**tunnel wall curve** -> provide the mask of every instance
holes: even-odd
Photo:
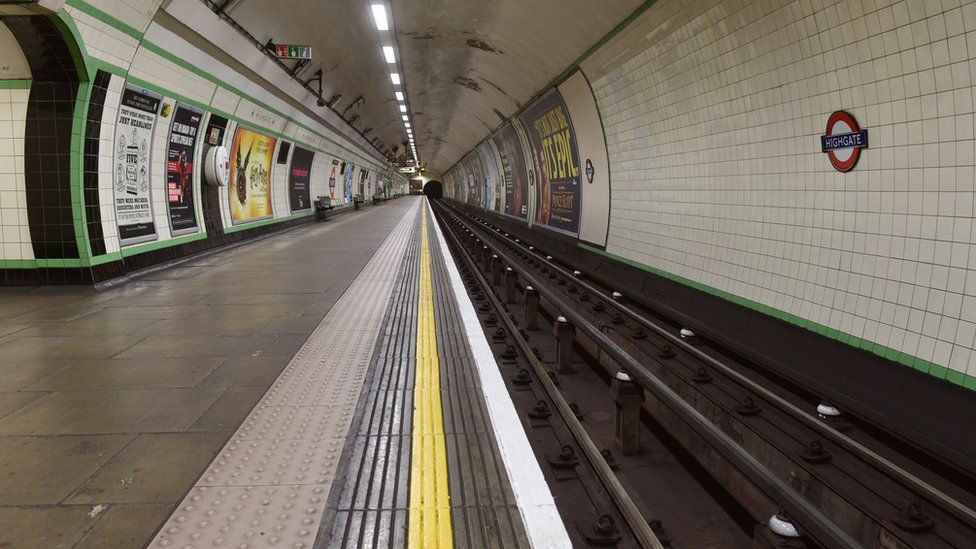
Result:
[[[976,388],[976,285],[976,254],[970,234],[976,202],[972,53],[966,44],[976,33],[976,4],[957,6],[901,1],[867,5],[855,0],[840,0],[818,9],[808,2],[750,3],[750,9],[730,9],[742,3],[716,0],[660,0],[606,38],[558,84],[507,121],[444,174],[445,197],[506,216],[543,231],[555,230],[612,257],[968,388]],[[851,172],[836,170],[821,147],[829,116],[840,110],[850,114],[871,139]],[[566,84],[585,81],[597,108],[596,118],[582,113]],[[607,166],[599,165],[600,153],[582,149],[582,135],[605,135]],[[606,188],[595,189],[586,180],[587,172],[610,175]],[[553,171],[570,177],[548,177]]]

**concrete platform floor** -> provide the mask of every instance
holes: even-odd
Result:
[[[406,212],[419,198],[409,197],[373,207],[163,270],[101,293],[89,288],[0,288],[0,547],[141,547],[166,518]]]

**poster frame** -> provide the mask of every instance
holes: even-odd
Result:
[[[226,187],[227,191],[227,209],[230,221],[232,226],[245,225],[256,222],[274,218],[274,173],[275,159],[279,144],[282,139],[265,132],[268,130],[261,130],[249,125],[238,123],[234,130],[230,148],[229,151],[232,165],[237,160],[233,158],[234,148],[234,143],[237,139],[238,133],[243,130],[258,134],[268,138],[274,140],[274,146],[271,152],[268,177],[269,179],[269,192],[270,214],[263,216],[250,218],[242,220],[234,220],[232,201],[234,198],[231,194],[231,183]],[[234,166],[231,179],[233,182],[233,176],[236,175],[236,166]]]

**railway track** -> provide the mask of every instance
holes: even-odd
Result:
[[[815,392],[763,371],[757,364],[719,344],[701,337],[674,319],[634,297],[616,294],[609,282],[571,268],[563,261],[473,215],[449,209],[442,203],[435,206],[442,223],[472,263],[480,260],[481,268],[499,282],[496,271],[509,268],[519,293],[531,286],[552,316],[564,316],[573,329],[575,346],[589,354],[613,376],[622,369],[648,392],[643,408],[668,429],[670,434],[740,501],[760,525],[775,515],[798,527],[801,544],[830,547],[966,547],[976,538],[976,514],[973,510],[972,472],[945,460],[927,458],[916,444],[902,443],[906,438],[862,417],[841,414],[829,400],[822,403]]]

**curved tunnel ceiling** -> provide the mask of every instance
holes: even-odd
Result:
[[[409,94],[411,98],[420,155],[434,173],[443,173],[503,121],[515,113],[538,92],[643,3],[638,0],[498,0],[471,2],[436,0],[393,0],[393,8]]]
[[[442,173],[545,86],[643,3],[639,0],[486,0],[461,2],[454,0],[391,0],[406,90],[421,159],[433,173]],[[359,115],[353,126],[359,129],[374,128],[367,138],[380,137],[383,150],[397,145],[402,152],[406,138],[389,79],[389,67],[383,59],[367,0],[341,0],[325,3],[315,0],[287,0],[269,3],[262,0],[230,0],[225,11],[259,40],[273,39],[277,43],[304,43],[313,45],[314,60],[301,77],[310,79],[317,68],[324,69],[323,94],[326,100],[335,94],[343,95],[335,110],[341,113],[360,95],[366,102],[346,112],[346,119]]]

